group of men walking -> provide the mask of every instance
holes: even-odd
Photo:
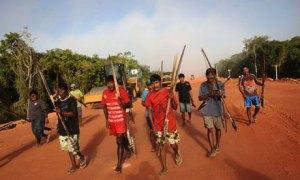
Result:
[[[184,74],[178,74],[179,81],[175,87],[178,97],[167,87],[162,87],[161,78],[158,74],[153,74],[146,83],[147,87],[141,95],[142,100],[142,104],[145,108],[145,116],[146,122],[149,128],[149,134],[152,152],[156,152],[161,166],[161,170],[158,175],[167,175],[166,148],[169,144],[174,154],[174,160],[177,166],[182,163],[182,159],[178,144],[180,140],[180,136],[176,122],[176,111],[179,106],[180,109],[183,127],[192,121],[192,107],[196,108],[192,92],[192,88],[189,82],[185,80]],[[75,90],[75,85],[71,85],[72,90],[70,93],[68,87],[64,84],[59,87],[57,92],[51,98],[55,99],[55,112],[58,114],[59,120],[57,125],[61,149],[68,152],[71,162],[71,166],[67,173],[73,173],[79,168],[83,168],[87,166],[88,161],[86,156],[81,153],[79,143],[80,125],[83,125],[81,111],[81,107],[83,95],[79,90]],[[117,153],[117,163],[114,171],[118,173],[122,172],[122,166],[125,161],[132,153],[129,147],[128,130],[128,122],[125,109],[131,103],[126,89],[115,82],[113,76],[106,76],[107,88],[103,93],[100,107],[104,110],[106,126],[109,130],[109,134],[116,137]],[[224,83],[215,78],[216,70],[212,68],[206,69],[206,81],[200,84],[198,98],[202,103],[199,109],[200,113],[203,118],[204,125],[207,130],[207,138],[210,145],[210,151],[207,157],[215,157],[220,151],[220,147],[221,131],[224,127],[224,111],[221,99],[225,97],[225,88]],[[255,85],[264,85],[256,79],[254,75],[249,73],[249,67],[242,67],[243,74],[239,80],[239,89],[243,97],[249,120],[249,125],[255,122],[259,108],[259,99]],[[32,129],[39,145],[44,137],[48,143],[50,136],[44,133],[47,114],[46,112],[45,103],[37,98],[38,94],[35,90],[30,93],[29,115],[28,119],[32,120]],[[251,110],[251,105],[255,105],[255,112],[252,117]],[[188,118],[186,123],[186,114],[187,112]]]

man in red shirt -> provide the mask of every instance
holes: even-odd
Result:
[[[161,78],[158,74],[154,74],[150,77],[150,81],[153,83],[154,89],[146,98],[146,103],[145,101],[146,106],[149,110],[152,117],[153,123],[156,139],[158,154],[159,159],[162,165],[162,169],[159,174],[163,175],[167,174],[166,156],[166,152],[164,140],[168,142],[174,151],[175,155],[175,161],[177,165],[180,165],[182,162],[181,156],[179,152],[178,143],[180,139],[179,132],[178,134],[176,123],[176,117],[175,110],[177,109],[178,103],[177,103],[173,93],[174,92],[170,93],[170,90],[166,88],[162,88],[161,83]],[[168,125],[168,131],[166,135],[165,140],[163,134],[164,125],[166,121],[166,118],[169,120]],[[171,99],[170,104],[170,109],[166,117],[166,114],[168,102],[169,97]]]
[[[109,130],[109,134],[112,135],[116,136],[117,150],[118,158],[118,162],[116,167],[114,171],[120,173],[122,169],[122,163],[123,163],[125,159],[124,150],[127,150],[128,146],[127,142],[126,133],[127,128],[126,127],[126,115],[124,107],[129,103],[129,97],[125,89],[121,86],[119,86],[120,97],[117,97],[113,76],[108,76],[107,79],[107,86],[108,88],[103,92],[101,105],[104,110],[106,118],[106,126]]]

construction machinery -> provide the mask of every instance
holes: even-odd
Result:
[[[143,86],[142,75],[141,70],[137,69],[133,69],[128,72],[127,85],[131,87],[133,95],[134,98],[139,97],[141,93]]]
[[[163,72],[162,75],[163,73],[162,78],[162,86],[165,87],[170,87],[171,83],[172,75],[171,77],[172,73],[173,72]]]
[[[116,75],[116,77],[118,84],[124,86],[124,87],[127,91],[129,95],[132,100],[139,96],[141,89],[142,86],[141,77],[137,76],[138,73],[135,72],[139,70],[137,69],[136,69],[128,71],[125,69],[125,65],[121,63],[114,63],[114,68]],[[96,87],[92,88],[90,92],[89,92],[84,96],[85,104],[92,104],[92,107],[97,107],[97,104],[101,102],[102,98],[102,94],[106,87],[107,82],[106,81],[106,77],[113,74],[112,69],[111,63],[107,63],[102,67],[100,76],[105,85],[101,87]],[[127,75],[129,76],[127,79]]]

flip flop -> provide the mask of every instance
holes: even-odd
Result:
[[[167,171],[161,171],[157,174],[160,176],[162,176],[167,175]]]
[[[82,169],[86,167],[87,165],[87,158],[85,155],[84,158],[80,163],[79,165],[80,169]]]
[[[212,153],[211,151],[208,155],[208,157],[215,157],[216,156],[216,152],[214,150]]]
[[[178,165],[182,164],[182,159],[180,154],[178,154],[176,158],[175,156],[175,161],[176,165]]]

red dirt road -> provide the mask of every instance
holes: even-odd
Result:
[[[130,166],[123,169],[122,174],[114,174],[113,167],[116,162],[116,151],[115,138],[107,135],[104,122],[104,117],[101,110],[88,108],[83,110],[84,126],[81,130],[80,142],[83,153],[89,157],[90,161],[89,166],[85,169],[76,171],[73,175],[67,175],[66,171],[69,166],[68,155],[59,150],[59,143],[54,131],[51,142],[39,148],[35,147],[34,138],[31,131],[29,123],[18,125],[15,129],[0,131],[0,176],[2,180],[7,179],[125,179],[200,179],[208,178],[213,179],[300,179],[299,129],[300,109],[300,85],[280,82],[267,82],[266,91],[266,107],[262,109],[257,122],[249,127],[245,124],[246,116],[241,97],[236,85],[237,80],[231,80],[226,85],[227,103],[233,117],[238,121],[238,132],[234,132],[229,122],[227,133],[223,132],[221,142],[221,152],[214,158],[206,158],[208,145],[202,119],[197,112],[193,112],[192,123],[183,128],[178,114],[178,125],[181,136],[180,148],[183,159],[182,165],[176,166],[173,161],[171,153],[167,154],[168,175],[162,177],[156,176],[160,169],[160,164],[155,154],[151,152],[146,123],[144,119],[144,111],[139,99],[134,105],[134,112],[136,123],[131,128],[135,136],[138,154],[129,159]],[[192,83],[195,101],[200,83],[204,79],[198,79],[190,82]],[[50,114],[51,120],[50,126],[54,128],[56,122],[54,114]]]

